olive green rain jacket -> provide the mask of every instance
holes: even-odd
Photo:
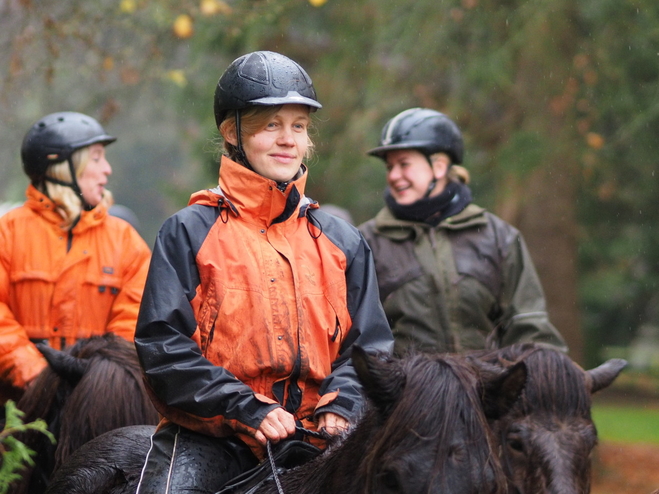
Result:
[[[522,236],[514,227],[480,207],[470,204],[460,213],[444,220],[436,227],[427,224],[396,219],[388,208],[381,209],[377,216],[359,227],[373,251],[381,299],[395,338],[395,353],[401,354],[410,349],[426,351],[459,352],[472,349],[495,348],[518,342],[542,342],[567,351],[564,340],[548,319],[542,287]]]

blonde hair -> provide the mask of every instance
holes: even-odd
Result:
[[[43,181],[40,188],[56,205],[56,210],[64,220],[62,226],[67,230],[71,228],[75,220],[80,216],[82,209],[82,201],[80,197],[71,187],[47,181]],[[68,161],[65,161],[49,166],[46,172],[46,176],[68,183],[72,182]],[[90,155],[89,147],[85,147],[75,151],[72,155],[72,160],[77,179],[82,175],[89,161]],[[104,192],[101,202],[108,208],[114,203],[112,194],[107,188]]]
[[[440,152],[434,154],[430,156],[430,161],[433,162],[436,157],[440,156],[444,156],[448,160],[449,166],[447,173],[447,177],[450,181],[463,183],[464,184],[470,184],[470,174],[468,170],[464,167],[460,165],[455,164],[451,164],[451,157],[446,153]]]
[[[282,107],[282,105],[273,106],[253,105],[242,111],[240,116],[241,134],[241,141],[244,141],[244,137],[248,135],[253,135],[264,129],[274,115],[278,113]],[[224,154],[234,161],[237,161],[238,155],[238,148],[226,140],[226,135],[236,135],[236,123],[235,112],[230,112],[228,116],[221,122],[219,129],[220,133],[223,138],[223,146]],[[307,139],[307,150],[305,154],[305,159],[309,159],[313,154],[314,144],[308,134]]]

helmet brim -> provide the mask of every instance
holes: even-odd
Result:
[[[407,141],[402,143],[380,146],[372,149],[367,152],[368,155],[375,156],[380,158],[385,159],[387,152],[395,150],[409,149],[413,149],[418,150],[424,154],[427,154],[428,142],[424,141]]]
[[[98,135],[88,139],[71,143],[71,149],[75,150],[83,148],[97,143],[101,144],[105,146],[114,142],[118,139],[117,138],[106,134],[102,135]]]
[[[273,96],[260,98],[249,101],[249,105],[255,105],[272,106],[288,104],[300,104],[309,106],[313,112],[323,107],[318,101],[301,95],[294,91],[289,91],[286,96]]]

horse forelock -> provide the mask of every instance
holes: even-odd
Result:
[[[508,357],[512,360],[523,358],[527,366],[528,375],[525,389],[515,408],[525,415],[542,412],[548,412],[555,418],[582,417],[590,416],[591,395],[586,385],[586,376],[583,370],[577,365],[565,354],[557,350],[542,346],[532,347],[525,345],[514,345],[508,349]]]
[[[482,473],[485,479],[486,465],[493,472],[497,486],[505,486],[505,480],[493,447],[494,442],[480,402],[478,383],[474,370],[460,357],[445,355],[432,357],[415,355],[404,360],[403,369],[406,375],[406,384],[402,395],[391,414],[378,433],[376,446],[370,454],[370,461],[381,456],[394,457],[406,451],[413,453],[421,443],[431,444],[434,449],[433,470],[430,476],[435,476],[437,481],[442,481],[442,473],[448,459],[456,430],[463,430],[467,436],[463,438],[471,456],[476,458],[477,463],[483,466]],[[462,424],[463,429],[455,425]]]

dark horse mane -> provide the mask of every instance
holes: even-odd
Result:
[[[528,415],[539,409],[547,411],[557,418],[575,416],[590,416],[591,400],[590,386],[586,386],[584,371],[578,366],[565,354],[554,349],[540,345],[528,343],[517,343],[491,353],[504,365],[523,359],[527,365],[528,375],[525,388],[515,408],[522,414]]]
[[[327,453],[315,459],[311,464],[291,472],[281,480],[285,491],[300,494],[322,492],[373,492],[374,479],[383,475],[390,464],[394,470],[402,452],[408,453],[422,450],[425,443],[433,452],[433,467],[428,470],[433,473],[427,485],[440,484],[442,468],[456,451],[449,447],[452,429],[460,422],[465,425],[468,451],[461,452],[471,456],[482,468],[479,474],[486,478],[470,480],[496,486],[491,494],[505,493],[506,479],[495,451],[496,442],[490,431],[481,400],[482,389],[477,370],[462,357],[445,354],[437,355],[410,354],[402,360],[387,359],[382,376],[378,376],[380,369],[371,369],[367,372],[357,369],[371,405],[354,431],[343,442],[328,449]],[[359,458],[360,465],[350,480],[336,481],[330,473],[354,470],[345,462],[353,462]],[[260,494],[277,493],[275,487],[272,485],[256,492]]]
[[[64,352],[58,352],[38,344],[50,364],[33,382],[16,405],[25,413],[24,421],[29,422],[39,418],[45,420],[58,442],[54,448],[42,434],[27,433],[22,440],[26,445],[38,453],[37,462],[44,476],[60,466],[68,456],[86,442],[108,431],[128,425],[157,424],[158,416],[144,388],[140,367],[133,344],[109,332],[105,335],[81,340]]]
[[[505,485],[503,474],[497,464],[494,443],[487,420],[483,413],[479,395],[481,387],[473,368],[463,358],[447,354],[439,355],[429,358],[416,354],[401,361],[401,370],[406,377],[405,390],[392,412],[390,418],[378,433],[370,455],[374,457],[386,457],[388,451],[395,451],[394,447],[407,444],[420,439],[438,444],[447,444],[451,430],[460,420],[465,424],[468,440],[481,442],[480,447],[472,448],[469,453],[477,458],[477,464],[488,465],[497,475],[497,485]],[[444,465],[451,450],[447,448],[439,448],[435,461],[437,465]],[[425,414],[418,413],[420,403],[424,403]],[[371,467],[376,464],[373,460],[364,463]],[[365,475],[369,476],[374,473],[368,470]],[[452,373],[457,379],[450,378]]]

